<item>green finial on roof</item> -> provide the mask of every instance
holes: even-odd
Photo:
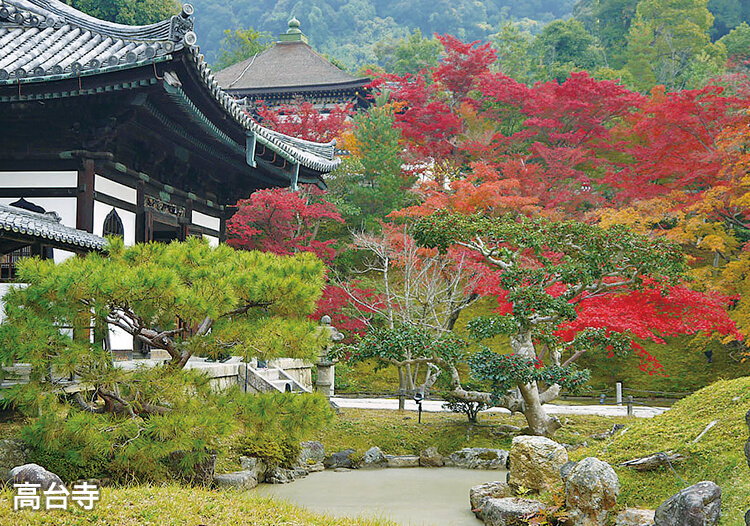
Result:
[[[294,42],[301,41],[308,44],[308,39],[302,32],[300,29],[300,22],[294,16],[288,23],[288,27],[287,31],[279,36],[279,41],[284,42]]]
[[[294,17],[289,21],[288,26],[287,34],[294,33],[301,33],[299,20],[296,19],[296,17]]]

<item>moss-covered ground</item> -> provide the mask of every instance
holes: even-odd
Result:
[[[656,507],[671,495],[688,486],[704,480],[710,480],[722,487],[722,526],[744,526],[743,514],[750,508],[750,469],[743,453],[744,444],[748,439],[748,429],[745,423],[745,415],[750,409],[750,377],[736,379],[717,382],[676,403],[670,410],[655,418],[631,421],[625,433],[617,434],[605,442],[590,442],[589,447],[577,451],[571,456],[574,461],[589,456],[595,456],[616,466],[621,462],[661,451],[674,451],[687,457],[686,461],[674,469],[662,468],[652,472],[638,473],[626,468],[617,468],[622,488],[619,503],[624,506]],[[715,425],[696,441],[698,437],[713,420]]]

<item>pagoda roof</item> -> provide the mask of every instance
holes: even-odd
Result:
[[[159,80],[175,105],[180,107],[203,132],[212,134],[218,142],[224,142],[228,148],[247,153],[247,164],[254,167],[251,152],[244,152],[248,146],[230,138],[231,133],[224,129],[229,126],[237,127],[253,138],[252,144],[267,148],[293,164],[298,164],[320,175],[334,169],[341,161],[334,157],[335,142],[323,144],[304,141],[272,131],[258,124],[248,116],[232,97],[222,90],[196,45],[197,38],[193,30],[193,7],[189,4],[183,5],[181,14],[151,25],[130,26],[108,22],[91,17],[57,0],[4,0],[0,7],[0,85],[19,85],[18,96],[0,97],[0,102],[8,102],[50,98],[50,94],[41,89],[21,90],[22,86],[37,86],[77,78],[79,86],[88,78],[119,74],[120,80],[126,70],[153,65],[155,78]],[[181,79],[169,73],[160,78],[156,67],[179,61],[186,64],[199,85],[200,99],[209,98],[217,108],[203,109],[205,102],[196,100],[195,93],[183,88]],[[81,89],[55,94],[54,98],[95,94],[102,88],[85,90]]]
[[[35,212],[12,206],[0,205],[0,246],[4,253],[24,245],[39,241],[51,246],[76,252],[93,250],[103,251],[107,244],[106,239],[85,231],[63,225],[55,212],[42,213]]]
[[[291,90],[306,91],[357,89],[371,82],[370,78],[358,78],[340,69],[310,47],[305,38],[299,31],[297,21],[293,19],[290,23],[290,29],[271,47],[254,56],[219,71],[215,74],[217,82],[226,90],[235,94],[244,94],[282,92]]]

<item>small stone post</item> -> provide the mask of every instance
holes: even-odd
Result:
[[[316,364],[317,372],[316,386],[315,387],[316,391],[321,393],[328,398],[334,395],[335,366],[336,360],[330,360],[327,355],[330,349],[330,345],[325,346],[327,347],[322,348]],[[321,318],[320,325],[320,330],[327,330],[330,338],[332,342],[340,341],[345,337],[335,327],[331,326],[331,318],[326,315]]]
[[[622,382],[617,381],[619,382],[616,382],[616,401],[617,405],[621,406],[623,402],[623,394],[622,390],[623,386]]]

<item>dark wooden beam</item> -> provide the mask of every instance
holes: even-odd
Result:
[[[91,159],[84,159],[82,168],[78,172],[77,218],[76,223],[76,228],[93,233],[94,213],[94,189],[95,167],[95,161]]]

